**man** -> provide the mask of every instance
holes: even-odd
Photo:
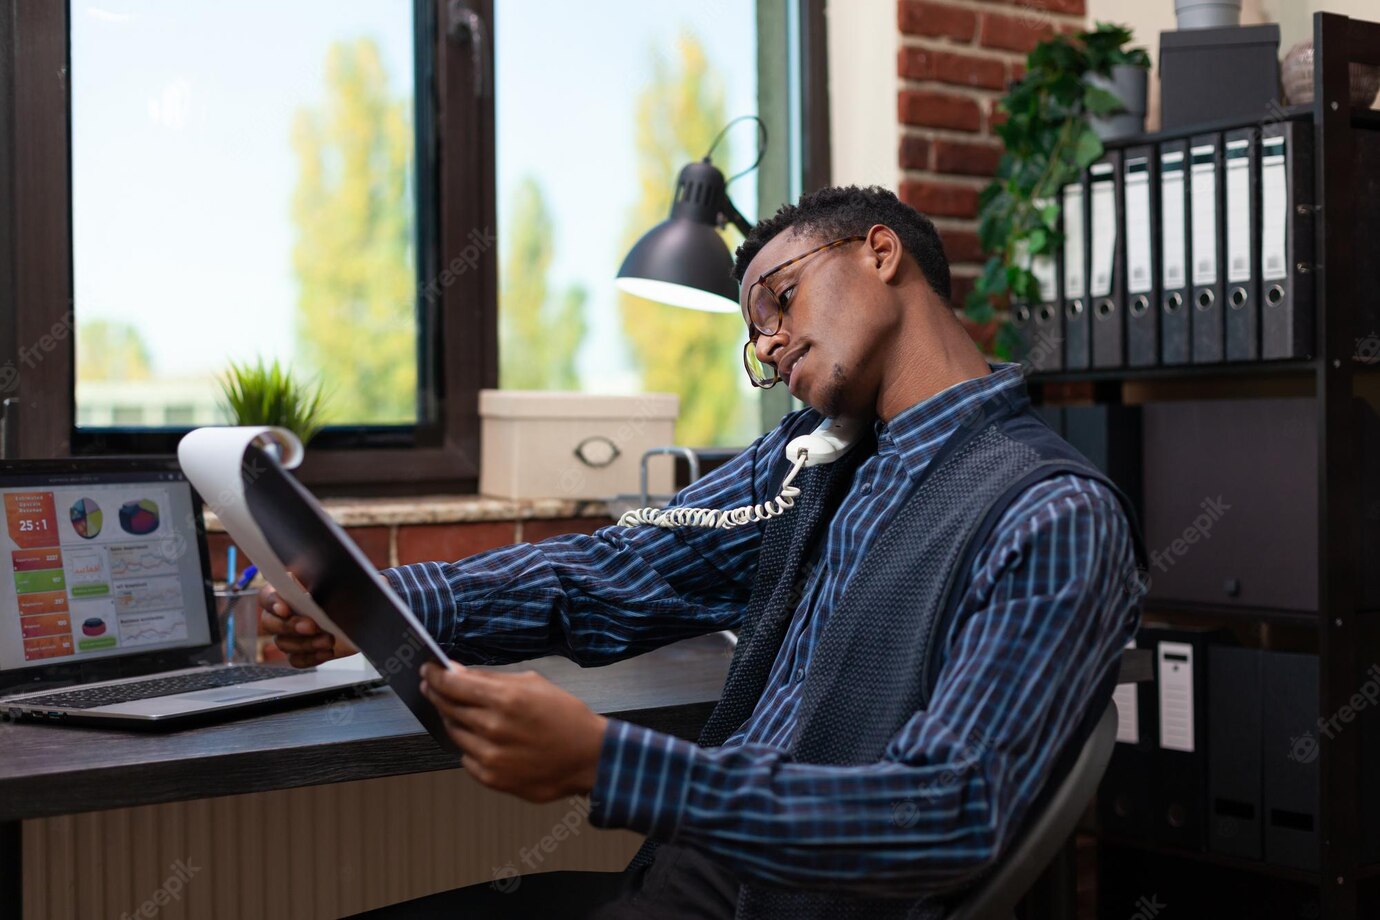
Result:
[[[619,527],[494,550],[457,563],[423,563],[386,571],[389,580],[458,665],[450,671],[427,667],[422,679],[479,783],[537,802],[590,792],[592,824],[643,831],[651,841],[626,873],[547,873],[500,897],[482,885],[400,906],[386,916],[941,917],[946,902],[982,876],[1013,840],[1066,751],[1075,746],[1108,701],[1120,654],[1139,622],[1134,573],[1143,556],[1123,494],[1032,415],[1017,365],[989,366],[951,312],[949,267],[933,223],[881,188],[822,189],[756,226],[738,251],[735,267],[749,338],[744,357],[755,385],[772,385],[777,375],[810,409],[792,413],[735,459],[679,493],[674,506],[726,509],[760,504],[777,496],[789,464],[784,445],[828,417],[861,420],[864,437],[840,460],[800,471],[795,507],[774,519],[729,529]],[[536,674],[494,674],[463,667],[561,653],[586,666],[607,663],[686,637],[726,629],[740,630],[724,694],[697,745],[601,716]],[[312,665],[346,649],[266,592],[264,623],[296,665]]]

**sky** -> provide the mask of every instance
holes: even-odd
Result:
[[[291,263],[294,230],[289,211],[296,170],[289,132],[295,111],[323,103],[325,57],[332,42],[370,35],[379,44],[396,95],[411,95],[413,61],[411,0],[105,0],[92,4],[73,0],[71,53],[74,282],[78,322],[105,317],[136,323],[149,349],[157,375],[219,373],[228,359],[291,358],[296,289]],[[750,0],[678,0],[674,2],[495,0],[500,246],[513,188],[528,173],[541,180],[556,231],[552,289],[580,281],[589,291],[591,334],[580,363],[590,390],[622,390],[629,386],[627,356],[611,354],[608,344],[618,334],[613,278],[623,255],[617,247],[636,194],[634,127],[636,93],[651,76],[654,53],[674,62],[675,40],[683,28],[697,35],[725,79],[728,117],[756,112],[754,5]],[[729,175],[752,161],[753,128],[748,123],[735,128],[733,161],[719,164]],[[748,176],[731,187],[740,208],[755,218],[755,183]]]

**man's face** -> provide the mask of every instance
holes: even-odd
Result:
[[[770,275],[764,283],[777,293],[784,310],[779,329],[772,335],[757,334],[755,349],[759,362],[775,366],[793,396],[831,418],[837,416],[868,417],[874,412],[891,339],[899,324],[899,315],[879,271],[879,262],[900,257],[899,251],[887,256],[896,237],[884,227],[864,240],[848,243],[811,256]],[[771,239],[747,266],[739,306],[745,310],[750,287],[765,272],[831,240],[810,231],[786,231]]]

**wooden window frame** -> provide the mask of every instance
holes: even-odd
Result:
[[[432,118],[418,118],[419,282],[419,425],[415,428],[346,428],[326,430],[297,472],[317,493],[389,495],[477,492],[480,460],[479,390],[498,386],[498,246],[474,247],[475,237],[497,239],[493,0],[416,0],[418,41],[432,46],[431,72],[417,71],[418,106],[425,91],[434,102]],[[0,457],[54,458],[83,453],[173,452],[180,429],[78,432],[74,424],[75,373],[72,262],[68,3],[45,0],[0,0]],[[802,156],[774,178],[764,174],[761,216],[797,192],[827,185],[829,137],[823,0],[758,0],[760,102],[763,111],[784,101],[783,67],[790,66],[800,83],[801,110],[781,123],[802,134]],[[477,47],[454,23],[467,10],[474,11],[487,32]],[[763,402],[764,425],[780,417],[781,407],[773,400]],[[788,14],[800,25],[793,38],[778,27]],[[799,54],[782,53],[782,41],[798,41]],[[779,128],[772,136],[784,143],[789,134]]]

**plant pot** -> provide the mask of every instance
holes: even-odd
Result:
[[[1091,73],[1085,76],[1085,82],[1114,94],[1122,101],[1125,111],[1102,117],[1089,117],[1089,124],[1102,141],[1114,140],[1144,132],[1148,97],[1148,71],[1144,68],[1132,65],[1118,65],[1113,68],[1109,79]]]
[[[1192,29],[1231,27],[1240,25],[1242,0],[1175,0],[1175,8],[1178,30]]]

